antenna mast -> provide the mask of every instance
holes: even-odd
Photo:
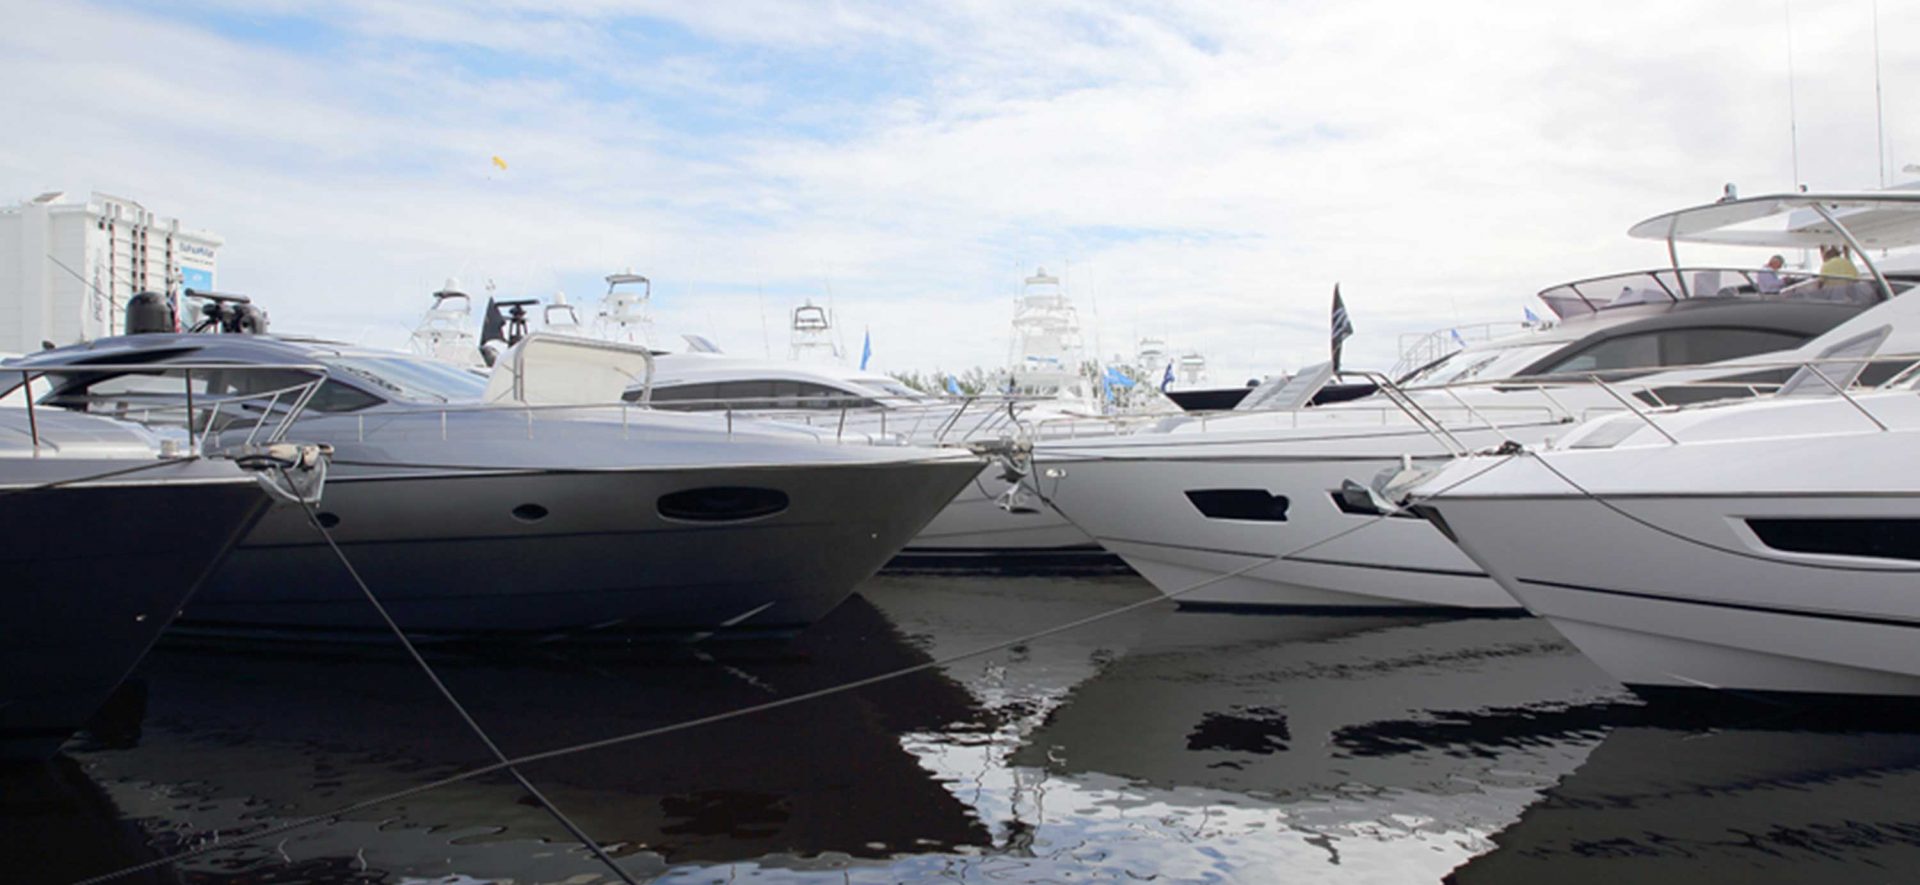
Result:
[[[1872,5],[1875,73],[1877,172],[1880,187],[1884,189],[1886,185],[1887,166],[1885,156],[1884,113],[1883,115],[1878,2],[1874,0]]]
[[[1793,184],[1796,189],[1801,187],[1797,134],[1797,103],[1793,54],[1791,7],[1791,0],[1785,0],[1787,51],[1789,81],[1790,129],[1790,139],[1792,155]]]

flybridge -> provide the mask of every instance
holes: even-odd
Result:
[[[1890,279],[1879,271],[1867,250],[1898,248],[1920,244],[1920,191],[1794,193],[1725,200],[1654,216],[1629,228],[1629,236],[1666,241],[1672,264],[1669,268],[1603,276],[1559,284],[1537,294],[1561,318],[1593,314],[1610,308],[1647,303],[1671,303],[1694,297],[1731,297],[1870,305],[1903,293],[1915,283],[1911,278]],[[1787,250],[1845,245],[1866,265],[1866,279],[1803,273],[1768,272],[1758,268],[1682,267],[1678,260],[1678,242]]]

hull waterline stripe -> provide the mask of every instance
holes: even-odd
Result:
[[[1865,615],[1814,611],[1784,607],[1674,596],[1644,592],[1613,589],[1528,578],[1517,578],[1519,583],[1540,587],[1640,599],[1677,604],[1719,608],[1794,617],[1916,629],[1920,629],[1920,621]]]
[[[1433,576],[1486,579],[1491,579],[1490,575],[1480,571],[1447,569],[1377,563],[1365,563],[1294,556],[1285,558],[1289,561],[1320,565],[1429,575]]]
[[[1099,537],[1099,541],[1138,545],[1202,553],[1260,559],[1270,559],[1316,565],[1430,575],[1443,577],[1490,578],[1486,573],[1475,571],[1463,571],[1383,564],[1363,563],[1323,559],[1294,555],[1262,553],[1112,537]]]

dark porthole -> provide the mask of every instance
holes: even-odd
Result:
[[[529,503],[517,506],[511,511],[511,515],[517,520],[529,523],[539,521],[549,515],[548,509],[538,504]]]
[[[1777,519],[1753,518],[1746,521],[1761,541],[1769,547],[1790,552],[1910,560],[1920,560],[1920,519],[1902,518],[1877,518]]]
[[[1198,511],[1208,518],[1281,522],[1287,521],[1289,500],[1286,496],[1274,494],[1257,489],[1188,490],[1185,495]]]
[[[317,514],[316,518],[319,524],[324,528],[330,529],[336,527],[340,522],[340,518],[335,514],[328,512],[322,512]]]
[[[679,491],[662,496],[657,503],[658,512],[663,518],[700,522],[719,522],[749,520],[777,514],[789,508],[789,499],[786,493],[773,489],[746,487],[708,487]]]

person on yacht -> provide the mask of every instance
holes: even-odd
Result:
[[[1845,246],[1828,246],[1822,248],[1823,263],[1819,272],[1824,279],[1822,285],[1845,285],[1837,279],[1854,280],[1858,279],[1859,271],[1852,261],[1849,248]]]
[[[1757,273],[1755,279],[1755,285],[1758,292],[1762,294],[1772,294],[1780,292],[1785,283],[1779,273],[1784,265],[1784,257],[1776,253],[1767,261],[1762,270]]]

